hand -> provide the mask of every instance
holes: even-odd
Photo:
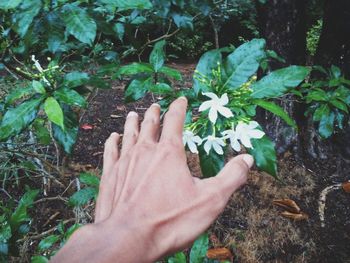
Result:
[[[192,176],[187,165],[185,152],[182,141],[182,135],[187,103],[186,98],[180,98],[173,102],[165,116],[162,132],[160,132],[160,106],[154,103],[147,111],[140,129],[136,112],[130,112],[126,120],[121,153],[117,147],[121,136],[114,132],[105,143],[103,171],[96,208],[95,223],[83,227],[75,233],[57,255],[53,258],[52,262],[153,262],[166,255],[190,246],[197,236],[204,232],[215,219],[223,210],[232,193],[244,183],[249,169],[253,164],[253,158],[249,155],[241,155],[232,159],[216,177],[202,180]]]

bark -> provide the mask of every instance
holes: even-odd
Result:
[[[265,4],[261,4],[258,0],[256,3],[258,14],[258,21],[261,33],[267,42],[267,48],[276,52],[285,59],[285,63],[274,61],[270,64],[272,69],[276,69],[290,65],[304,65],[306,60],[306,19],[305,15],[306,9],[306,0],[268,0]],[[260,122],[264,125],[268,135],[275,140],[277,151],[281,153],[298,144],[298,135],[296,131],[286,124],[280,119],[264,111],[259,113]],[[302,105],[295,102],[293,96],[285,96],[279,103],[299,124],[305,121],[302,119],[303,113]]]

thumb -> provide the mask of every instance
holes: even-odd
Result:
[[[227,199],[241,186],[246,182],[248,173],[250,169],[254,164],[254,160],[252,156],[248,154],[242,154],[230,160],[220,172],[217,176],[210,178],[206,179],[207,186],[210,186],[210,188],[214,188],[220,191]]]

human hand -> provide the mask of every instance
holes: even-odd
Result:
[[[192,176],[187,165],[185,152],[182,141],[182,135],[187,103],[186,98],[180,98],[173,102],[165,116],[162,132],[160,132],[160,106],[154,103],[147,111],[140,129],[137,114],[133,112],[129,113],[125,125],[122,148],[120,154],[118,148],[120,136],[114,132],[105,143],[103,171],[96,208],[95,223],[86,226],[77,231],[53,259],[53,262],[152,262],[168,254],[182,249],[188,246],[203,232],[207,229],[224,208],[232,193],[244,183],[249,169],[253,164],[253,158],[249,155],[240,155],[231,160],[216,177],[201,180]]]

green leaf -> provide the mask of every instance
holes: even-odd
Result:
[[[62,109],[60,105],[54,97],[49,97],[45,100],[44,104],[44,108],[45,112],[46,113],[49,120],[53,123],[59,126],[63,129],[64,129],[64,117]]]
[[[98,192],[96,188],[91,187],[87,187],[85,188],[80,190],[72,195],[69,199],[69,200],[68,204],[72,206],[82,206],[88,203],[90,200],[95,199],[96,199]]]
[[[2,259],[1,255],[2,256],[3,255],[7,256],[9,251],[9,247],[8,243],[4,243],[0,242],[0,259]]]
[[[323,138],[329,138],[332,134],[334,130],[335,113],[331,112],[328,114],[326,114],[322,115],[319,125],[319,129],[318,130],[320,134]]]
[[[286,93],[289,89],[297,87],[307,76],[311,70],[309,68],[301,66],[288,66],[290,67],[280,69],[272,72],[251,86],[253,92],[251,95],[252,98],[273,98],[278,97]]]
[[[330,69],[332,76],[332,77],[337,79],[340,78],[341,74],[341,71],[339,67],[332,65],[331,67],[331,71]]]
[[[45,121],[42,119],[37,118],[33,123],[33,126],[35,134],[39,142],[40,143],[46,145],[50,144],[51,140],[51,138],[50,134],[48,130],[45,126]]]
[[[46,92],[46,91],[44,87],[41,82],[34,80],[32,82],[32,86],[34,90],[35,91],[40,94],[45,94]]]
[[[37,114],[39,106],[43,98],[37,98],[35,99],[29,100],[25,102],[14,108],[9,109],[5,114],[2,120],[0,127],[0,141],[6,139],[10,137],[18,134],[32,122],[35,118]]]
[[[89,76],[87,73],[83,72],[73,71],[75,72],[71,72],[65,75],[64,78],[63,85],[67,86],[68,87],[73,88],[86,84],[89,80]]]
[[[205,259],[208,248],[209,242],[208,234],[206,233],[203,234],[197,238],[192,247],[190,254],[190,263],[202,263],[204,260]]]
[[[194,77],[193,88],[196,94],[198,95],[198,93],[203,92],[210,91],[210,87],[198,80],[198,77],[202,76],[202,75],[209,79],[213,79],[212,69],[217,69],[218,63],[222,64],[222,57],[221,53],[217,50],[212,50],[203,54],[200,59],[196,67],[195,73]]]
[[[117,71],[113,76],[114,78],[118,78],[121,75],[133,75],[141,73],[152,73],[154,72],[152,67],[150,64],[142,63],[131,63],[131,64],[120,67]]]
[[[186,257],[184,253],[183,252],[179,252],[177,253],[173,256],[168,259],[168,263],[186,263]]]
[[[297,129],[297,125],[293,119],[285,112],[283,108],[282,108],[278,105],[272,102],[262,100],[258,99],[260,100],[254,100],[253,102],[257,105],[271,112],[281,118],[289,125],[296,129]]]
[[[54,124],[53,127],[53,135],[56,140],[63,146],[66,153],[70,154],[76,141],[77,136],[78,132],[77,121],[76,117],[73,112],[71,112],[65,111],[65,115],[64,122],[65,129],[64,130],[58,126]]]
[[[266,55],[264,50],[266,42],[262,39],[254,39],[240,46],[232,53],[227,57],[225,67],[225,72],[228,77],[223,87],[229,87],[230,89],[234,89],[238,88],[243,84],[248,81],[251,76],[255,74],[259,67],[261,59]]]
[[[54,92],[54,97],[61,102],[62,102],[68,105],[82,107],[86,107],[87,105],[85,98],[83,97],[77,92],[75,90],[63,87],[59,89]]]
[[[348,105],[350,105],[350,89],[344,86],[341,86],[339,87],[335,90],[334,95],[337,99],[342,100],[344,102]]]
[[[18,10],[13,16],[14,26],[14,30],[19,34],[22,39],[26,34],[33,21],[34,17],[37,16],[41,9],[42,5],[41,0],[25,0],[21,5]]]
[[[20,200],[18,205],[14,212],[11,216],[9,221],[12,229],[18,229],[19,226],[24,222],[29,220],[29,218],[27,213],[27,209],[32,205],[39,192],[39,190],[28,190],[22,197]]]
[[[256,165],[259,169],[266,172],[276,178],[277,178],[277,160],[275,148],[275,144],[266,136],[265,136],[260,139],[252,139],[251,143],[252,141],[253,148],[249,148],[247,149],[249,154],[250,154],[254,157]]]
[[[194,17],[183,14],[178,13],[174,13],[173,12],[172,17],[174,21],[174,22],[178,28],[181,28],[193,30],[193,18]]]
[[[125,27],[123,23],[116,23],[113,27],[114,32],[116,33],[119,40],[122,41],[123,41],[125,31]]]
[[[30,95],[34,94],[34,89],[33,91],[32,85],[31,87],[23,88],[22,87],[14,89],[10,94],[6,96],[5,101],[6,104],[8,105],[12,104],[17,101],[17,100],[22,99]]]
[[[68,240],[73,233],[82,226],[81,224],[77,223],[68,228],[66,232],[64,238],[66,239],[64,240]]]
[[[322,105],[316,109],[313,115],[313,121],[317,122],[321,120],[322,116],[327,115],[329,115],[330,111],[330,109],[328,105],[326,104],[324,104]]]
[[[9,223],[8,223],[5,218],[5,222],[0,222],[0,243],[8,243],[8,242],[12,235],[11,227]]]
[[[62,8],[63,12],[62,17],[66,25],[66,31],[80,41],[87,44],[92,45],[94,40],[95,40],[97,27],[95,22],[88,14],[85,9],[79,7],[74,4],[67,4]]]
[[[32,257],[31,258],[31,263],[48,263],[49,261],[49,259],[43,256],[34,256]]]
[[[349,113],[347,105],[343,102],[339,100],[335,99],[332,99],[331,101],[330,99],[330,103],[335,107],[347,113]]]
[[[180,72],[178,70],[164,66],[159,69],[159,72],[164,74],[169,77],[174,78],[176,80],[180,81],[182,80],[182,76]]]
[[[118,11],[128,10],[133,9],[137,9],[141,10],[146,9],[151,9],[152,7],[152,3],[148,0],[135,0],[131,1],[127,0],[113,0],[111,1],[115,2],[116,7],[118,7]]]
[[[130,83],[125,92],[125,98],[126,102],[131,102],[136,101],[140,99],[145,96],[145,95],[153,85],[153,78],[151,77],[147,78],[141,79],[135,79]]]
[[[7,10],[16,8],[17,6],[21,4],[22,0],[1,0],[0,3],[0,9],[2,9]]]
[[[202,173],[205,178],[216,176],[224,166],[224,157],[225,156],[216,154],[214,151],[210,151],[208,156],[207,154],[204,150],[200,149],[199,148],[199,153],[200,165]]]
[[[166,43],[165,40],[161,40],[163,41],[160,41],[155,44],[153,49],[151,53],[150,52],[149,61],[151,65],[152,65],[155,72],[159,72],[158,71],[163,65],[165,60],[165,56],[164,47]]]
[[[100,179],[95,175],[88,173],[84,173],[80,174],[79,178],[81,182],[82,183],[90,186],[94,186],[98,188],[100,183]]]
[[[39,242],[38,249],[41,252],[46,250],[50,248],[58,241],[59,241],[60,237],[59,235],[51,235],[47,237]]]
[[[313,101],[327,101],[328,97],[327,93],[323,90],[319,89],[316,89],[309,92],[306,97],[306,102],[309,103]]]
[[[165,94],[171,93],[173,90],[168,84],[164,83],[157,83],[156,85],[152,85],[149,90],[149,91],[153,93],[162,95]]]

